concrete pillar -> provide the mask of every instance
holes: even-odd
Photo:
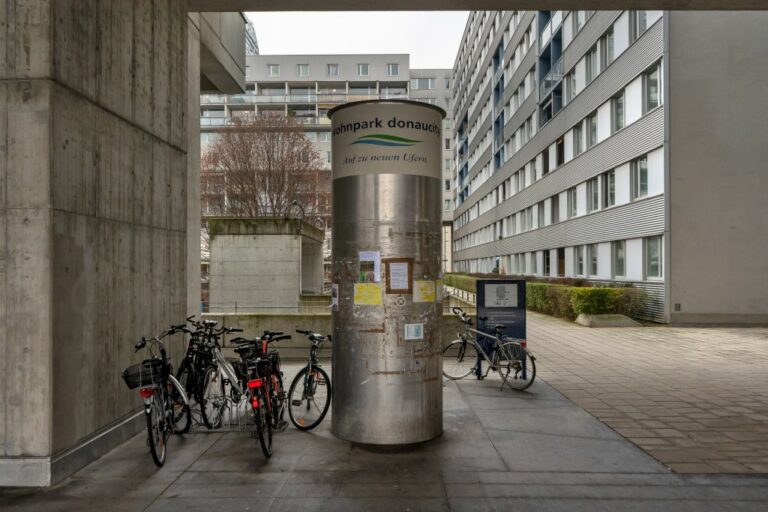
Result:
[[[183,317],[188,308],[186,273],[188,240],[188,194],[196,194],[187,162],[188,105],[187,72],[188,23],[183,0],[11,0],[0,3],[0,288],[0,485],[48,485],[109,448],[108,444],[133,433],[143,418],[136,416],[138,397],[124,387],[119,371],[133,361],[132,341]]]

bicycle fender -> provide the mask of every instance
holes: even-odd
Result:
[[[171,383],[175,386],[177,390],[180,394],[185,404],[189,405],[189,400],[186,391],[176,378],[172,375],[169,375],[168,378]]]

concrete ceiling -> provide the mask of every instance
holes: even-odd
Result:
[[[208,11],[216,12],[233,11],[331,11],[430,10],[505,10],[520,9],[528,10],[551,9],[589,9],[602,10],[638,9],[743,10],[768,10],[767,0],[390,0],[384,4],[379,2],[352,0],[187,0],[188,10],[201,12]]]

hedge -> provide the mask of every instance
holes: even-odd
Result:
[[[596,287],[574,286],[526,281],[527,309],[554,316],[573,320],[580,314],[613,314],[617,313],[632,317],[639,313],[642,290],[630,287]],[[459,274],[449,274],[444,277],[446,285],[476,293],[476,285],[477,277]]]

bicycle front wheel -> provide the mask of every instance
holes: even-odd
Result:
[[[168,427],[164,419],[165,414],[162,394],[159,389],[156,389],[152,398],[152,402],[145,412],[148,436],[148,442],[153,460],[157,467],[162,467],[166,459],[167,449],[167,440],[166,431]]]
[[[325,371],[318,367],[313,367],[310,373],[306,367],[300,371],[291,384],[288,400],[289,417],[296,428],[303,430],[310,430],[317,426],[323,420],[327,413],[331,402],[331,382]]]
[[[223,409],[226,403],[225,387],[223,377],[216,367],[210,365],[204,373],[202,394],[200,407],[203,420],[208,429],[217,429],[221,426]]]
[[[536,373],[535,359],[530,354],[519,342],[505,342],[497,352],[497,358],[496,362],[498,366],[500,374],[505,384],[516,390],[524,390],[531,386],[534,381]]]
[[[188,433],[190,429],[192,421],[191,414],[191,409],[187,401],[184,400],[182,393],[177,387],[175,383],[170,382],[168,388],[170,403],[173,409],[174,432],[181,434]]]
[[[454,380],[462,379],[472,373],[476,366],[478,357],[478,353],[477,348],[474,343],[467,340],[458,339],[450,343],[443,351],[442,355],[443,375],[448,378]]]

